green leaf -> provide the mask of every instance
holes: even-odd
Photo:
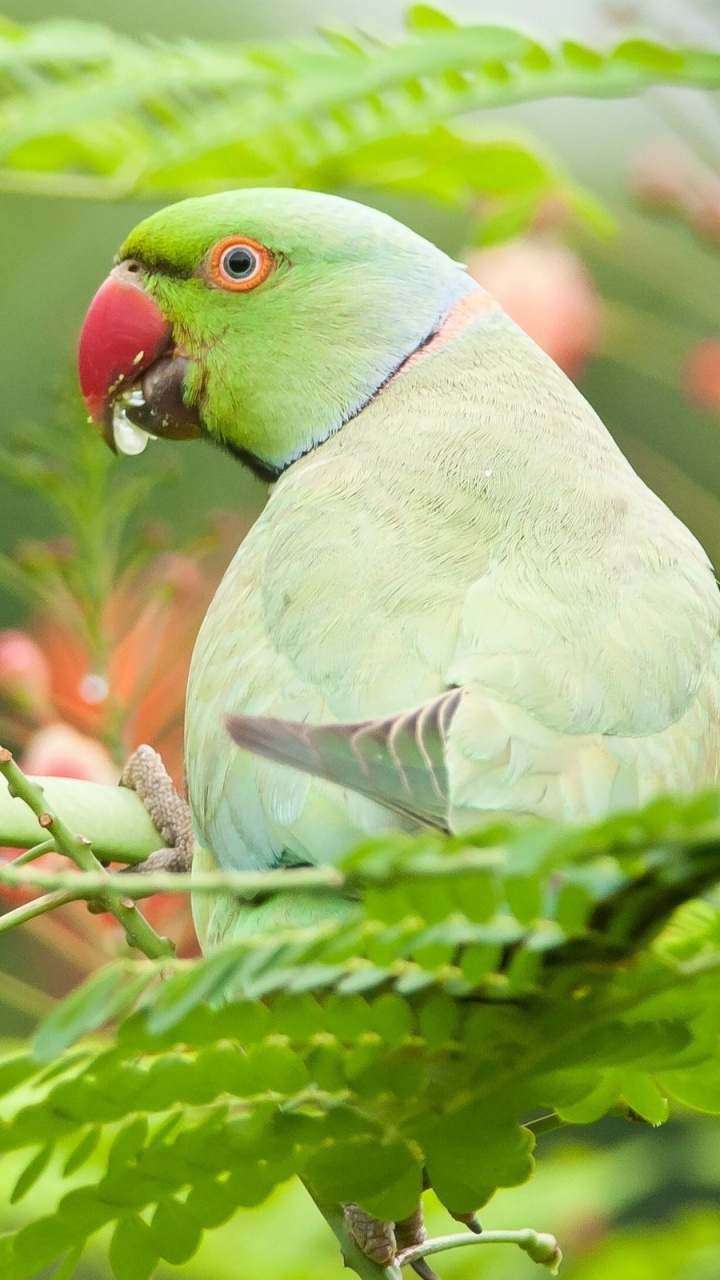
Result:
[[[555,1108],[562,1119],[571,1124],[589,1124],[605,1116],[620,1101],[621,1073],[614,1071],[604,1071],[596,1084],[577,1101],[568,1105],[556,1104]]]
[[[272,1037],[264,1043],[253,1047],[248,1054],[247,1062],[248,1070],[248,1092],[256,1092],[275,1091],[289,1095],[301,1091],[310,1083],[307,1071],[300,1056],[292,1051],[282,1037]]]
[[[450,17],[441,11],[431,6],[422,4],[415,4],[406,9],[405,20],[406,29],[410,32],[417,32],[447,30],[455,29],[457,25]]]
[[[334,31],[310,46],[284,41],[266,45],[139,41],[81,22],[38,23],[0,37],[0,60],[5,72],[0,88],[1,186],[30,193],[115,198],[220,190],[250,182],[367,189],[365,148],[375,147],[378,164],[371,185],[388,192],[403,186],[467,210],[473,203],[473,182],[483,183],[483,170],[474,141],[456,138],[447,165],[427,141],[433,132],[464,116],[519,101],[581,95],[629,97],[656,83],[720,86],[720,58],[713,50],[669,49],[647,40],[628,40],[606,53],[573,42],[546,48],[510,27],[460,24],[430,5],[414,5],[405,17],[409,34],[394,44]],[[530,172],[509,176],[515,159],[507,155],[508,172],[495,180],[505,192],[509,181],[521,196],[529,196]],[[543,186],[561,191],[560,179],[547,173]],[[405,154],[404,164],[395,166],[393,152],[399,142]],[[383,173],[382,149],[388,147],[388,163]]]
[[[663,1071],[660,1076],[660,1085],[669,1092],[671,1096],[687,1106],[706,1113],[716,1115],[720,1114],[720,1062],[715,1055],[712,1059],[687,1069],[674,1071]]]
[[[129,983],[126,962],[121,961],[101,969],[71,995],[59,1004],[43,1022],[33,1040],[33,1054],[37,1062],[48,1062],[60,1055],[81,1036],[102,1026],[119,1013],[131,1006],[137,995],[149,984],[150,976],[142,976]]]
[[[108,1173],[112,1173],[115,1168],[124,1171],[127,1165],[135,1160],[145,1143],[148,1132],[148,1122],[146,1116],[136,1116],[129,1121],[115,1136],[107,1156],[107,1165]]]
[[[109,1260],[115,1280],[149,1280],[159,1261],[159,1255],[150,1229],[140,1217],[133,1215],[119,1219],[111,1239],[109,1253]]]
[[[454,1040],[457,1036],[459,1021],[459,1013],[456,1003],[446,995],[437,995],[424,1002],[420,1010],[418,1018],[420,1032],[431,1050],[440,1048]]]
[[[412,1013],[406,1001],[397,995],[389,993],[375,1000],[370,1007],[370,1027],[380,1035],[384,1043],[389,1046],[398,1045],[414,1031],[414,1025]]]
[[[160,1257],[173,1264],[178,1265],[188,1261],[196,1252],[201,1239],[201,1230],[199,1225],[187,1211],[186,1207],[173,1199],[159,1201],[150,1224],[153,1243]]]
[[[63,1176],[67,1177],[78,1170],[90,1157],[96,1149],[101,1137],[101,1131],[100,1127],[89,1128],[70,1153],[63,1168]]]
[[[637,1072],[624,1072],[622,1083],[622,1096],[625,1103],[635,1112],[651,1124],[656,1125],[662,1124],[668,1117],[669,1112],[668,1099],[651,1077]]]
[[[33,1062],[27,1054],[23,1053],[13,1055],[0,1062],[0,1097],[10,1092],[30,1076],[33,1072]]]
[[[472,1105],[444,1118],[427,1132],[424,1143],[426,1162],[431,1184],[442,1203],[453,1213],[471,1213],[484,1205],[498,1187],[518,1185],[529,1178],[534,1167],[532,1153],[534,1142],[533,1135],[509,1117],[503,1117],[484,1107]]]
[[[68,1223],[56,1215],[42,1217],[22,1227],[14,1237],[12,1260],[14,1265],[20,1269],[19,1274],[31,1280],[40,1271],[70,1249],[78,1246],[80,1234],[72,1223]]]
[[[71,1280],[83,1256],[84,1248],[82,1244],[70,1250],[59,1266],[53,1274],[52,1280]]]
[[[20,1201],[32,1187],[43,1173],[49,1162],[54,1150],[53,1144],[47,1144],[38,1151],[18,1177],[10,1197],[10,1203],[14,1204]]]
[[[635,66],[662,76],[671,76],[682,73],[684,63],[682,53],[648,40],[636,39],[623,42],[617,46],[612,56],[615,60],[631,63]]]
[[[338,1201],[347,1202],[371,1203],[393,1210],[387,1215],[392,1218],[406,1216],[416,1207],[422,1187],[421,1172],[416,1155],[404,1144],[396,1141],[388,1144],[379,1143],[368,1136],[368,1138],[328,1144],[311,1157],[306,1168],[306,1175],[319,1197],[333,1203]]]

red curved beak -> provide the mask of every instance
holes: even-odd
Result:
[[[109,403],[122,384],[133,381],[159,357],[171,339],[172,329],[156,303],[142,287],[140,270],[134,262],[124,262],[115,268],[94,296],[87,313],[80,338],[78,354],[79,379],[82,393],[92,419],[98,424],[102,423]]]

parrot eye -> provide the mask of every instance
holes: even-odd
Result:
[[[246,237],[232,236],[223,239],[215,245],[210,254],[206,268],[207,281],[216,287],[233,291],[248,291],[255,288],[267,278],[273,266],[273,256],[264,246]]]

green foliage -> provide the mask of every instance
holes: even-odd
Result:
[[[474,837],[387,837],[360,848],[346,863],[344,891],[363,895],[350,917],[224,945],[202,961],[116,961],[58,1007],[38,1031],[32,1051],[13,1053],[0,1062],[0,1152],[28,1151],[12,1197],[18,1201],[35,1186],[60,1189],[57,1205],[44,1198],[45,1212],[0,1237],[0,1264],[6,1280],[28,1280],[48,1264],[72,1256],[102,1227],[111,1227],[110,1260],[116,1280],[151,1275],[160,1258],[178,1266],[193,1256],[204,1232],[227,1221],[238,1207],[257,1205],[293,1174],[301,1177],[320,1201],[357,1201],[376,1216],[399,1218],[413,1211],[426,1173],[439,1199],[455,1214],[483,1205],[499,1187],[517,1185],[532,1175],[536,1137],[561,1123],[584,1125],[612,1112],[662,1122],[669,1098],[719,1114],[720,1013],[715,996],[720,955],[720,918],[713,899],[694,898],[720,878],[720,792],[688,801],[659,800],[642,813],[616,818],[583,831],[533,823],[494,828]],[[117,1018],[115,1036],[97,1038],[98,1027]]]
[[[450,122],[479,110],[531,99],[568,95],[627,96],[658,82],[716,88],[720,83],[720,51],[668,48],[648,40],[629,40],[602,54],[572,41],[549,49],[518,31],[497,26],[459,25],[435,9],[421,5],[407,11],[407,38],[391,46],[357,32],[328,31],[312,46],[278,42],[267,45],[164,43],[132,40],[95,25],[63,21],[21,26],[6,22],[0,31],[0,189],[91,197],[204,192],[245,183],[357,188],[429,196],[470,210],[482,199],[487,240],[511,233],[525,226],[547,194],[560,192],[582,215],[602,224],[603,216],[553,165],[516,138],[489,136],[473,128],[449,128]]]
[[[138,567],[157,551],[157,543],[143,531],[139,533],[131,527],[139,509],[145,506],[154,487],[172,472],[170,467],[130,475],[88,427],[87,416],[76,397],[61,397],[57,422],[43,429],[29,427],[13,432],[8,447],[0,446],[0,472],[5,479],[34,494],[49,508],[60,536],[52,542],[20,541],[13,557],[0,555],[0,584],[59,617],[88,648],[99,670],[104,670],[109,653],[101,618],[112,589],[126,569]]]

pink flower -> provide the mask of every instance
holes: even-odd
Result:
[[[73,618],[62,608],[50,609],[31,621],[34,635],[18,630],[0,632],[0,741],[16,750],[21,767],[31,775],[60,776],[107,784],[117,784],[121,764],[140,741],[155,745],[178,786],[182,785],[183,711],[188,666],[196,633],[219,579],[244,529],[234,519],[221,517],[190,553],[163,552],[129,570],[115,583],[102,610],[101,623],[106,660],[99,669]],[[95,963],[91,947],[99,943],[96,959],[124,944],[122,930],[111,915],[90,916],[82,903],[65,906],[57,918],[41,917],[31,923],[34,935],[75,958],[78,965],[88,968]],[[187,895],[164,895],[145,902],[142,909],[155,927],[173,938],[181,955],[197,953]],[[67,862],[55,854],[44,855],[39,866],[67,868]],[[1,890],[0,901],[25,901],[29,894]],[[11,860],[19,851],[0,849],[0,860]]]
[[[473,254],[467,261],[471,275],[493,295],[505,310],[556,362],[570,377],[577,377],[590,357],[597,353],[601,345],[603,320],[602,303],[590,277],[580,260],[572,251],[547,234],[535,233]]]
[[[49,708],[51,677],[50,666],[41,648],[33,638],[21,630],[6,629],[0,631],[0,697],[18,714],[42,720],[48,714]]]
[[[710,338],[696,342],[687,354],[683,363],[681,379],[684,392],[699,408],[707,410],[720,410],[720,339]]]
[[[111,785],[118,783],[119,771],[105,747],[95,740],[81,733],[70,725],[58,722],[40,729],[30,738],[20,761],[21,768],[29,774],[73,778]]]

